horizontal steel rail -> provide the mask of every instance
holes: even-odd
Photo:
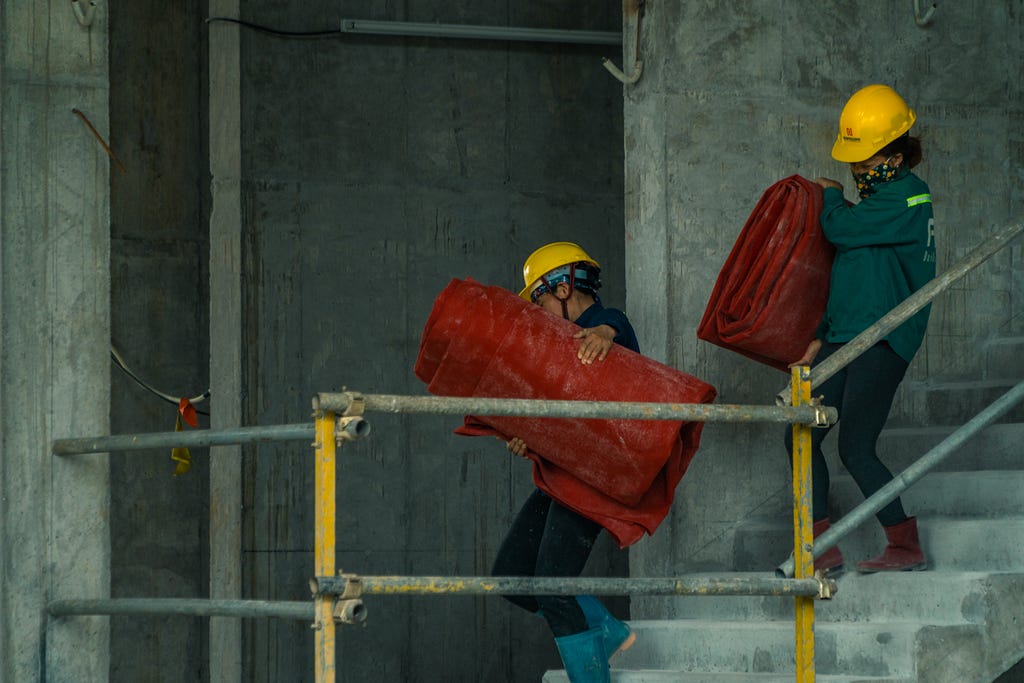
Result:
[[[828,407],[711,404],[621,402],[613,401],[582,401],[469,397],[415,396],[360,394],[356,392],[320,393],[317,398],[320,410],[334,412],[340,415],[368,412],[537,417],[700,421],[705,422],[762,422],[816,424],[835,422],[836,410]]]
[[[53,616],[92,615],[136,616],[155,615],[214,616],[249,618],[273,617],[309,621],[314,621],[314,603],[301,601],[274,601],[223,599],[156,598],[111,598],[107,599],[69,599],[52,601],[47,606],[47,613]]]
[[[53,441],[52,454],[63,455],[185,447],[197,447],[292,441],[312,441],[314,437],[314,424],[299,423],[273,426],[241,427],[214,430],[210,429],[176,432],[165,432],[59,439]]]
[[[310,582],[315,593],[332,594],[348,598],[370,595],[563,595],[584,594],[625,596],[629,595],[724,596],[818,596],[829,591],[821,580],[813,578],[803,579],[776,578],[767,575],[734,577],[692,576],[657,578],[526,577],[477,577],[377,576],[340,575],[317,577]]]
[[[787,596],[830,597],[835,583],[814,579],[795,579],[764,576],[735,577],[693,576],[669,578],[513,577],[492,577],[368,576],[340,575],[314,578],[310,583],[316,594],[333,594],[349,599],[366,595],[560,595],[586,593],[596,595],[759,596]],[[172,616],[258,618],[281,618],[313,622],[315,618],[315,603],[311,601],[279,601],[185,598],[108,598],[104,599],[68,599],[51,601],[46,608],[50,616],[100,615],[121,616]]]
[[[814,556],[818,557],[867,520],[954,453],[965,443],[983,429],[993,423],[1024,400],[1024,381],[1011,389],[933,448],[849,513],[832,524],[830,529],[814,540]],[[776,569],[776,577],[794,576],[794,562],[792,557]]]
[[[818,387],[852,361],[930,303],[935,297],[1004,247],[1024,230],[1024,223],[1010,224],[983,242],[963,258],[926,284],[837,351],[811,370],[811,390]],[[775,398],[776,405],[788,405],[790,400],[787,388],[778,393]]]
[[[494,416],[551,417],[698,421],[705,422],[752,422],[799,423],[825,427],[836,420],[836,408],[813,406],[777,406],[575,401],[382,395],[364,395],[353,392],[319,394],[320,409],[341,414],[358,407],[358,411],[392,413],[424,413],[454,415],[472,414]],[[62,456],[91,453],[296,441],[313,442],[314,424],[298,423],[284,425],[175,432],[167,432],[57,439],[52,443],[52,453]]]

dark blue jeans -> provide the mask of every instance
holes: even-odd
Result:
[[[523,505],[500,547],[492,569],[493,576],[529,576],[572,577],[579,576],[585,566],[597,537],[602,529],[600,525],[569,510],[541,491],[536,489]],[[556,638],[586,631],[588,626],[581,609],[573,596],[505,596],[507,600],[531,612],[541,611]]]
[[[837,407],[840,422],[827,429],[813,429],[812,437],[813,519],[818,522],[828,516],[829,473],[821,448],[822,441],[833,428],[838,426],[838,451],[840,458],[865,497],[871,496],[894,477],[877,456],[876,443],[887,419],[898,386],[909,365],[885,342],[879,342],[811,392],[816,396],[824,396],[823,405]],[[892,526],[908,519],[898,497],[875,515],[883,526]],[[819,364],[844,345],[825,342],[814,361],[814,366]],[[787,427],[785,440],[788,452],[792,454],[792,430]]]

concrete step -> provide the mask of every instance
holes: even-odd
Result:
[[[931,472],[915,483],[900,496],[908,514],[922,517],[937,516],[1003,517],[1009,515],[1024,515],[1024,470],[999,471],[989,470],[969,472]],[[864,502],[864,497],[850,475],[832,476],[831,498],[839,517]]]
[[[914,416],[915,423],[923,426],[961,424],[988,406],[1016,385],[1024,374],[1023,368],[1017,375],[983,379],[943,381],[930,380],[905,382],[900,413]],[[1019,404],[998,420],[999,423],[1024,422],[1024,404]]]
[[[649,671],[639,670],[633,671],[617,670],[612,668],[611,683],[793,683],[795,674],[757,673],[718,673],[687,671]],[[815,675],[816,683],[914,683],[915,679],[911,677],[867,677],[859,675]],[[547,672],[543,678],[543,683],[568,683],[569,679],[563,670]]]
[[[863,575],[849,571],[837,579],[837,592],[833,599],[815,602],[815,619],[820,622],[859,622],[871,620],[892,621],[918,620],[933,624],[984,623],[991,604],[1011,592],[1024,590],[1024,574],[993,574],[986,572],[963,572],[941,571],[886,573]],[[673,599],[674,614],[684,619],[767,621],[776,620],[792,620],[794,616],[794,602],[792,598],[765,596],[685,596]],[[751,573],[738,576],[766,576],[766,573]]]
[[[921,541],[931,569],[994,572],[1024,572],[1024,516],[1016,515],[1008,517],[918,517],[918,524]],[[792,544],[791,522],[780,520],[753,520],[738,527],[734,540],[736,571],[772,571],[790,556]],[[884,532],[873,518],[859,527],[838,543],[850,571],[855,563],[878,555],[885,546]]]
[[[967,441],[937,467],[937,471],[1013,470],[1024,469],[1024,459],[1020,458],[1020,445],[1024,440],[1024,423],[996,423],[983,430]],[[882,432],[877,447],[880,458],[895,472],[902,471],[952,434],[959,426],[931,426],[927,427],[889,427]],[[839,472],[842,468],[836,459],[829,459],[836,464],[833,470]],[[830,434],[826,442],[835,438]]]
[[[1001,337],[988,340],[982,344],[982,355],[985,360],[984,373],[985,378],[1014,377],[1018,379],[1024,377],[1024,337],[1017,336],[1013,337]]]
[[[712,673],[769,673],[794,675],[794,627],[792,622],[782,621],[754,622],[717,620],[680,620],[636,621],[630,623],[637,635],[636,645],[615,659],[615,669],[637,670],[700,671]],[[815,625],[815,654],[816,672],[825,675],[852,675],[899,678],[912,676],[915,670],[916,637],[921,624],[909,622],[832,623],[820,622]]]

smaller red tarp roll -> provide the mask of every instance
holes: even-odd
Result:
[[[794,174],[774,184],[766,190],[750,215],[719,274],[697,333],[697,337],[784,371],[804,354],[825,311],[834,248],[825,238],[821,229],[822,189],[818,184]]]
[[[525,301],[507,290],[456,278],[437,298],[424,330],[414,371],[432,393],[441,396],[674,403],[711,403],[716,395],[713,386],[616,344],[604,360],[584,366],[576,356],[580,341],[572,337],[581,328]],[[703,423],[661,420],[542,418],[467,416],[457,434],[523,438],[528,447],[536,485],[568,508],[605,526],[622,548],[653,532],[669,511],[676,487],[697,449]]]

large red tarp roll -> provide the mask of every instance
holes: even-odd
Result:
[[[583,365],[576,357],[579,342],[572,337],[580,328],[522,300],[511,291],[455,278],[437,298],[424,330],[414,372],[433,394],[446,396],[675,403],[711,403],[717,393],[711,385],[615,344],[604,361]],[[528,444],[535,484],[562,504],[605,527],[623,548],[655,530],[670,509],[675,489],[697,449],[703,422],[467,416],[457,434],[521,438]]]
[[[774,184],[766,190],[750,215],[719,274],[697,333],[700,338],[781,370],[803,355],[825,311],[834,247],[825,239],[820,226],[822,189],[819,185],[794,174]]]

